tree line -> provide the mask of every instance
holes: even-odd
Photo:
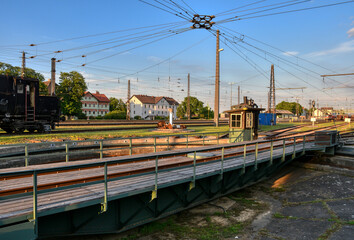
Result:
[[[59,78],[59,82],[56,86],[56,94],[60,100],[61,106],[62,114],[70,117],[75,116],[85,118],[85,116],[82,112],[82,105],[81,100],[87,90],[87,86],[84,76],[75,70],[70,72],[61,72]],[[191,118],[200,118],[211,119],[214,117],[214,113],[209,106],[204,106],[204,103],[191,95],[190,100],[190,106]],[[127,111],[126,103],[121,99],[111,97],[109,107],[110,112],[104,116],[104,118],[111,119],[125,119]],[[45,78],[42,74],[30,68],[25,68],[25,77],[37,79],[39,80],[39,90],[41,95],[49,95],[47,87],[44,83]],[[10,76],[19,77],[21,76],[21,67],[13,66],[6,63],[0,62],[0,74],[5,74]],[[283,110],[288,110],[295,114],[298,111],[301,116],[303,108],[299,103],[282,101],[282,102],[276,105],[276,109]],[[187,107],[188,99],[186,96],[177,109],[177,116],[180,118],[187,118]]]

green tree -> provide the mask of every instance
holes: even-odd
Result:
[[[25,77],[27,78],[31,78],[39,80],[39,91],[41,95],[48,95],[48,92],[47,87],[43,82],[45,79],[43,75],[30,68],[25,68]],[[11,76],[16,77],[20,77],[22,72],[21,67],[15,66],[11,66],[13,65],[1,62],[0,63],[0,74],[8,75]]]
[[[294,102],[290,102],[282,101],[282,102],[276,105],[276,109],[281,110],[286,110],[290,111],[295,114],[296,114],[297,111],[296,110],[298,107],[299,115],[301,115],[303,111],[303,110],[302,106],[298,103]]]
[[[192,116],[197,117],[202,117],[207,118],[208,116],[208,111],[207,107],[203,107],[204,103],[196,98],[191,96],[190,99],[190,104],[191,118]],[[178,106],[177,111],[177,116],[181,118],[186,116],[187,112],[187,105],[188,97],[186,97],[182,103]]]
[[[127,112],[126,105],[122,99],[118,99],[113,97],[110,98],[108,99],[110,99],[109,110],[111,111],[115,111],[115,110],[123,112]]]
[[[82,111],[81,109],[82,105],[81,100],[84,94],[87,89],[87,86],[84,77],[79,73],[75,71],[71,71],[70,73],[65,72],[61,72],[59,77],[60,83],[57,89],[57,95],[61,101],[61,106],[63,114],[69,116],[78,116]]]

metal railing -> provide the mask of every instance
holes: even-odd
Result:
[[[24,162],[22,166],[29,166],[31,158],[38,158],[42,155],[45,154],[46,159],[55,158],[55,161],[63,161],[68,162],[75,159],[80,160],[84,154],[86,159],[91,158],[98,158],[102,159],[105,157],[105,153],[119,151],[119,155],[132,155],[139,151],[137,150],[145,149],[145,151],[156,152],[159,150],[169,150],[172,148],[184,147],[189,148],[196,145],[200,146],[213,145],[219,145],[221,141],[219,137],[231,133],[228,131],[222,132],[190,133],[140,137],[117,138],[107,139],[99,139],[72,141],[35,143],[31,143],[4,145],[0,145],[0,148],[4,149],[3,153],[0,153],[0,160],[3,161],[19,160],[23,159]],[[229,140],[223,140],[226,141],[232,142]]]
[[[110,166],[114,166],[120,163],[137,162],[151,159],[151,156],[141,156],[136,158],[116,159],[97,162],[93,162],[82,164],[68,165],[64,166],[38,169],[33,169],[0,173],[0,179],[5,179],[10,177],[25,177],[32,176],[33,180],[32,193],[31,190],[24,193],[19,193],[0,197],[0,201],[14,199],[19,197],[30,196],[32,195],[33,201],[32,221],[35,223],[35,233],[37,233],[38,221],[38,195],[40,194],[86,186],[90,185],[103,183],[101,208],[101,212],[107,211],[108,207],[108,203],[110,198],[108,190],[108,182],[150,174],[154,174],[154,183],[150,190],[152,193],[151,201],[157,197],[157,190],[164,186],[158,184],[158,175],[164,172],[169,171],[193,167],[193,174],[186,181],[190,181],[190,189],[195,188],[195,183],[198,178],[197,173],[197,167],[206,164],[215,163],[220,162],[220,176],[223,177],[224,172],[242,168],[241,174],[245,173],[248,166],[254,166],[254,170],[258,170],[258,164],[262,162],[268,161],[271,166],[273,163],[274,157],[274,151],[278,149],[282,149],[282,155],[278,153],[277,158],[280,157],[282,162],[286,160],[286,155],[291,155],[291,159],[296,158],[296,146],[303,146],[300,155],[304,155],[306,148],[306,142],[313,141],[306,136],[302,137],[294,137],[277,140],[265,141],[267,140],[244,144],[228,144],[221,146],[216,146],[203,149],[199,151],[193,151],[193,149],[185,149],[182,154],[193,153],[193,159],[186,165],[178,166],[180,165],[159,169],[159,158],[168,156],[167,152],[154,156],[155,160],[155,165],[154,170],[142,171],[137,171],[137,173],[115,177],[112,172],[108,175],[108,170]],[[53,172],[57,174],[61,171],[72,171],[78,169],[82,170],[95,168],[103,168],[103,174],[97,179],[84,181],[80,183],[76,182],[71,184],[49,188],[38,185],[38,175],[47,175]],[[207,161],[203,158],[199,160],[197,158],[197,153],[211,150],[221,151],[221,156]],[[224,163],[227,159],[232,161],[235,157],[243,159],[243,163],[224,169]],[[239,151],[233,155],[229,153],[225,155],[225,149],[238,148],[243,150]],[[269,151],[269,159],[259,159],[259,154]],[[264,147],[260,148],[259,144],[270,143],[270,147]],[[293,147],[293,151],[286,154],[286,147]],[[247,160],[247,157],[254,155],[254,161]],[[0,220],[0,225],[5,224]],[[275,145],[276,141],[280,144]],[[204,175],[199,177],[206,177]]]

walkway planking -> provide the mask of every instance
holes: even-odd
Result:
[[[46,215],[49,210],[53,210],[68,209],[75,204],[96,201],[102,201],[104,190],[104,183],[97,183],[91,185],[78,187],[46,193],[38,194],[38,211],[39,215]],[[154,189],[155,177],[154,169],[156,164],[153,160],[146,162],[137,162],[130,164],[124,164],[108,166],[108,174],[127,171],[142,168],[152,168],[152,172],[146,175],[114,180],[108,183],[108,194],[109,198],[117,198],[125,196],[134,191],[146,192]],[[11,217],[24,216],[31,216],[33,209],[33,201],[32,196],[27,196],[14,199],[4,200],[0,201],[0,221]],[[158,173],[158,187],[163,187],[169,184],[192,181],[193,175],[193,166],[189,166],[184,168],[167,170]],[[97,168],[86,170],[58,173],[47,175],[38,176],[38,185],[55,182],[61,179],[67,180],[80,178],[90,176],[102,176],[103,172],[103,168]],[[215,161],[196,166],[196,178],[201,178],[207,174],[217,174],[221,172],[221,161]],[[32,186],[32,177],[0,181],[0,191],[17,187]],[[244,162],[243,155],[229,158],[224,160],[224,171],[233,168],[239,168],[243,167]],[[258,152],[258,162],[269,161],[270,151]],[[243,153],[243,146],[239,146],[233,149],[225,149],[225,154]],[[248,154],[245,161],[246,165],[253,165],[255,161],[255,153]],[[191,158],[178,156],[172,158],[175,162],[179,163],[190,162]],[[274,159],[283,155],[283,148],[275,149],[273,153]],[[170,159],[159,159],[159,167],[163,167]],[[286,146],[286,155],[293,154],[293,146]],[[303,152],[303,144],[296,144],[296,152]],[[42,165],[38,166],[31,166],[31,168],[36,169],[47,167],[49,165]],[[306,143],[306,150],[313,148],[313,143]],[[52,167],[64,164],[63,163],[49,164]],[[259,144],[259,148],[267,146],[266,142],[265,144]],[[214,153],[220,156],[222,152],[219,150]],[[248,149],[252,150],[255,146],[249,146]],[[198,149],[194,148],[189,150],[189,152],[193,151]],[[161,152],[153,154],[151,155],[161,155]],[[138,155],[128,157],[133,159]],[[79,162],[69,164],[77,165]],[[177,149],[176,154],[181,153]],[[102,163],[108,159],[103,159]],[[220,149],[219,145],[216,149]],[[28,168],[23,169],[28,170]]]

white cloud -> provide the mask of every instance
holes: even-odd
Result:
[[[150,61],[155,62],[157,63],[162,61],[162,59],[158,57],[154,56],[149,56],[146,58]]]
[[[351,28],[350,31],[349,29],[347,33],[349,38],[352,37],[354,37],[354,28]]]
[[[286,51],[288,52],[284,52],[283,55],[288,56],[295,56],[299,54],[299,52],[293,51]]]
[[[309,57],[316,57],[330,55],[346,53],[353,52],[354,50],[354,40],[352,40],[340,44],[337,46],[331,49],[315,52],[308,54]]]

